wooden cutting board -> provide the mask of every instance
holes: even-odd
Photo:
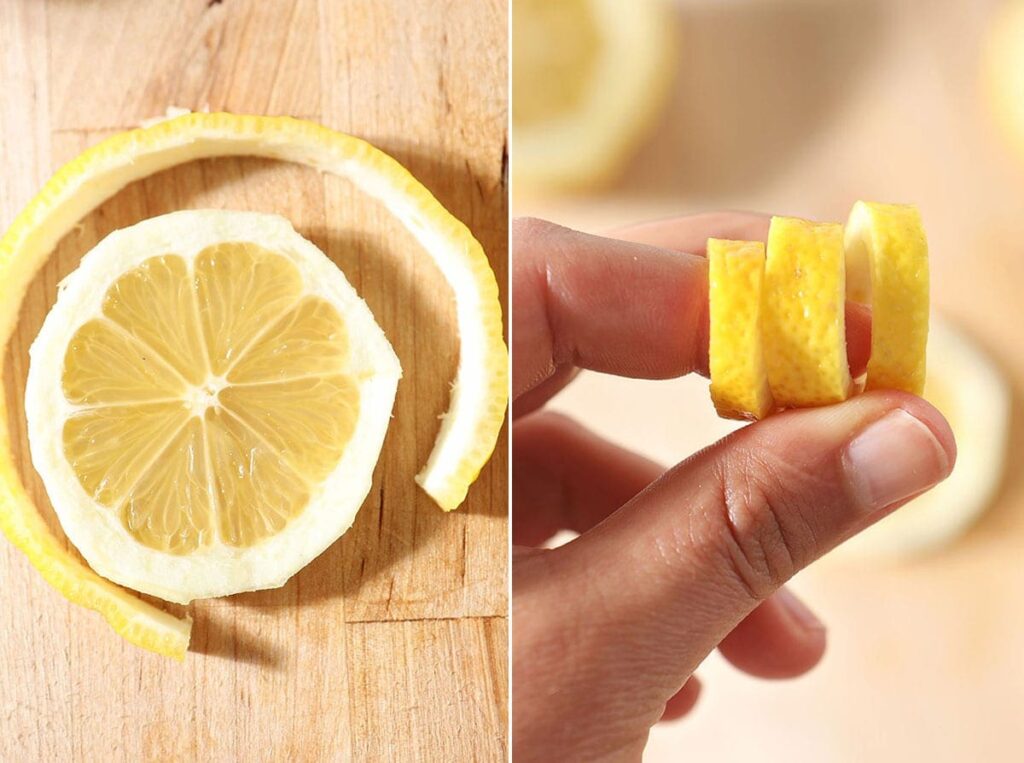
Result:
[[[13,440],[30,493],[60,531],[27,455],[22,396],[29,346],[55,296],[56,284],[101,237],[114,229],[175,209],[213,206],[282,213],[334,260],[369,304],[400,357],[405,375],[371,494],[349,533],[281,589],[203,602],[184,608],[195,620],[191,650],[184,665],[140,651],[117,638],[97,615],[66,603],[8,542],[0,542],[0,761],[501,760],[506,751],[507,454],[500,446],[459,511],[445,516],[412,482],[435,437],[457,358],[453,303],[442,278],[412,239],[381,208],[338,179],[271,161],[232,159],[195,162],[132,185],[96,211],[65,239],[29,288],[16,334],[3,360]],[[507,269],[506,135],[507,7],[503,0],[473,2],[304,0],[3,0],[0,4],[0,135],[3,159],[0,223],[4,228],[55,168],[92,143],[176,107],[307,117],[369,140],[404,163],[482,242],[504,291]]]

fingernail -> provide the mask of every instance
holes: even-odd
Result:
[[[849,443],[843,456],[844,469],[864,512],[873,513],[935,485],[949,474],[949,457],[928,426],[901,409],[892,412],[867,427]]]
[[[793,620],[806,631],[825,631],[825,626],[807,606],[795,595],[785,588],[781,588],[774,594],[774,598],[779,602]]]

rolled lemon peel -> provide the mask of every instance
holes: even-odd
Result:
[[[768,383],[761,332],[765,250],[763,242],[753,242],[710,239],[706,242],[709,273],[710,349],[709,353],[712,401],[720,415],[727,418],[763,418],[776,407]]]
[[[61,238],[76,226],[79,220],[131,182],[188,161],[221,156],[255,156],[295,162],[347,178],[395,215],[428,252],[454,291],[461,354],[451,394],[451,401],[430,456],[415,481],[445,510],[456,509],[495,448],[507,404],[508,373],[497,282],[479,242],[400,163],[368,143],[314,123],[294,118],[192,113],[114,136],[87,150],[61,168],[19,214],[0,241],[0,346],[7,348],[29,283]],[[182,660],[188,645],[191,620],[175,618],[98,576],[63,548],[42,519],[18,475],[11,448],[5,395],[0,393],[0,528],[55,588],[71,601],[100,612],[118,633],[138,646]]]
[[[819,406],[847,400],[855,390],[846,359],[845,299],[872,305],[872,344],[866,382],[866,389],[898,389],[921,395],[924,385],[929,312],[927,244],[918,211],[913,206],[857,202],[845,230],[838,223],[816,223],[795,218],[773,217],[764,256],[758,258],[758,243],[708,240],[710,333],[709,360],[712,399],[721,416],[756,420],[782,408]],[[763,278],[756,272],[763,261]]]
[[[779,407],[804,407],[828,404],[845,400],[850,394],[851,380],[846,357],[845,326],[845,273],[843,265],[843,234],[841,225],[833,223],[815,223],[795,218],[774,217],[769,228],[765,268],[765,302],[763,336],[769,385]]]
[[[926,353],[929,323],[929,276],[927,243],[919,212],[914,206],[863,202],[857,202],[852,209],[845,231],[848,282],[850,286],[848,298],[855,302],[871,305],[872,315],[871,353],[867,368],[866,389],[897,389],[920,395],[924,389],[926,374]]]

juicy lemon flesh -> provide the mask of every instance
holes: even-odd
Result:
[[[151,258],[119,277],[105,295],[101,316],[83,323],[69,344],[64,359],[62,390],[72,410],[63,427],[63,451],[81,486],[99,505],[111,511],[137,542],[155,550],[184,556],[214,544],[245,548],[276,534],[304,511],[314,487],[336,466],[352,435],[359,410],[359,385],[345,371],[350,349],[345,324],[335,307],[319,296],[304,294],[300,273],[290,259],[249,242],[227,242],[205,248],[192,262],[172,253]]]
[[[578,111],[585,98],[587,86],[600,53],[601,39],[589,0],[562,0],[556,3],[545,0],[518,0],[513,6],[513,35],[515,54],[513,58],[512,86],[516,96],[512,104],[512,121],[517,124],[540,123]]]

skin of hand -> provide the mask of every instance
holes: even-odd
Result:
[[[693,707],[701,687],[693,672],[714,648],[742,671],[765,678],[789,678],[811,669],[825,652],[825,626],[783,586],[794,574],[842,542],[948,476],[957,457],[952,434],[942,415],[922,399],[899,392],[871,392],[827,408],[786,411],[744,428],[668,470],[596,436],[580,424],[542,408],[582,368],[636,378],[668,378],[707,370],[708,307],[705,244],[708,237],[766,240],[768,216],[718,213],[665,220],[619,231],[614,239],[591,236],[531,218],[513,222],[513,753],[516,761],[639,760],[650,729],[659,719],[681,717]],[[870,349],[870,315],[862,307],[847,305],[848,356],[854,375],[863,371]],[[538,547],[562,528],[581,534],[556,550]]]

